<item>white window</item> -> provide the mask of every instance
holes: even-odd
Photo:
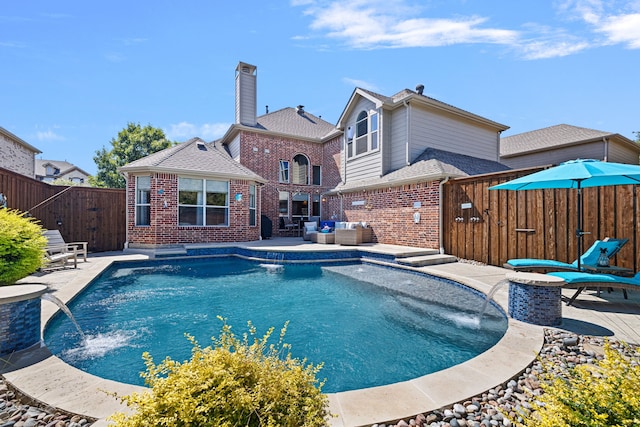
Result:
[[[249,226],[257,226],[256,196],[256,185],[249,185]]]
[[[283,191],[279,191],[279,216],[284,217],[288,217],[289,215],[289,192]]]
[[[229,185],[228,181],[223,181],[183,178],[179,178],[179,184],[178,219],[179,225],[188,226],[229,226]]]
[[[151,176],[136,176],[135,205],[135,226],[150,226],[150,208],[151,180]]]
[[[290,182],[289,181],[289,162],[284,160],[280,160],[279,163],[279,182],[286,183]]]
[[[368,153],[368,152],[378,150],[379,144],[379,134],[378,130],[379,124],[379,116],[377,112],[373,111],[361,111],[358,115],[354,126],[347,129],[349,134],[354,127],[355,129],[355,134],[353,140],[347,135],[346,144],[346,149],[348,158]]]

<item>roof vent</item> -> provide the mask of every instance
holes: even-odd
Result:
[[[423,95],[424,87],[424,85],[422,84],[418,84],[416,87],[416,91],[419,95]]]
[[[200,150],[206,151],[205,141],[200,140],[198,141],[197,142],[197,148]]]
[[[296,107],[297,113],[301,115],[305,113],[304,108],[304,106],[303,105],[299,105]]]

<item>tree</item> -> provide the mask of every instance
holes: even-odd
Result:
[[[108,150],[104,147],[97,151],[93,159],[97,166],[98,170],[97,175],[88,178],[92,186],[96,187],[125,188],[125,179],[119,174],[118,169],[126,164],[175,145],[175,142],[169,141],[166,137],[162,129],[155,128],[150,125],[143,127],[138,123],[130,123],[123,130],[118,133],[118,137],[111,140],[112,149]]]

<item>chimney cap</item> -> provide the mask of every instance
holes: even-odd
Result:
[[[305,113],[304,108],[304,106],[302,105],[298,105],[296,108],[297,113],[299,114],[303,114]]]

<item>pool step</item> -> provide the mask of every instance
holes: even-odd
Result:
[[[439,254],[437,250],[435,253],[426,255],[412,256],[406,257],[396,258],[396,262],[400,264],[416,267],[434,265],[457,262],[457,258],[453,255]]]

